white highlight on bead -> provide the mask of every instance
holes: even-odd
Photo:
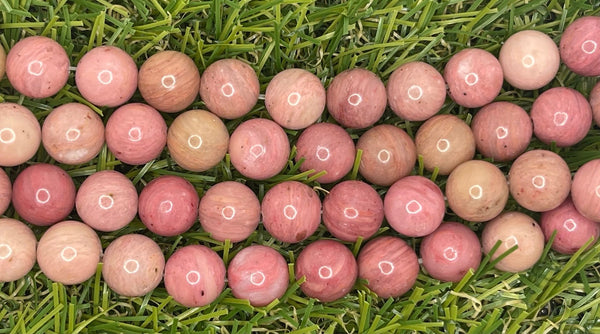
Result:
[[[292,92],[294,93],[289,94],[287,98],[288,105],[295,106],[299,104],[301,99],[301,95],[297,92]]]
[[[318,274],[321,279],[328,279],[332,277],[333,275],[333,271],[331,267],[327,266],[321,266],[318,271]]]
[[[447,139],[441,138],[443,139],[439,139],[436,144],[436,147],[438,151],[443,153],[448,151],[450,148],[450,143]]]
[[[351,207],[347,208],[344,208],[343,212],[344,216],[345,217],[349,219],[354,219],[358,217],[359,216],[359,212],[355,208]]]
[[[252,146],[251,146],[249,150],[250,154],[256,159],[260,157],[266,153],[266,147],[260,144],[256,144]]]
[[[0,260],[3,260],[9,258],[12,254],[12,248],[7,244],[0,244]]]
[[[416,101],[420,100],[422,98],[423,94],[423,90],[420,86],[416,85],[411,85],[407,91],[408,96],[411,100]]]
[[[100,71],[97,76],[98,81],[103,84],[106,85],[110,84],[113,80],[113,73],[110,71],[105,69],[105,70]]]
[[[582,51],[587,54],[593,54],[597,49],[597,44],[595,41],[591,40],[587,40],[583,42],[581,46]]]
[[[0,142],[4,143],[5,144],[9,144],[15,142],[16,138],[16,135],[13,129],[11,128],[3,128],[1,129],[0,130]],[[6,137],[5,133],[8,133],[9,138],[8,139],[4,139],[5,135]]]
[[[199,135],[193,134],[195,135],[190,135],[187,142],[189,147],[193,149],[198,149],[202,146],[203,142],[201,137]]]
[[[600,197],[600,185],[598,185],[595,189],[595,193],[597,197]]]
[[[128,259],[130,260],[125,261],[123,267],[123,268],[127,273],[132,274],[138,272],[140,265],[138,261],[133,259]],[[133,268],[130,267],[134,266],[133,267]]]
[[[166,75],[161,78],[161,85],[165,88],[169,90],[172,90],[176,85],[176,79],[174,75]]]
[[[231,83],[227,83],[222,86],[221,87],[221,91],[224,97],[230,97],[234,95],[235,94],[235,90],[232,84]]]
[[[266,278],[263,272],[259,271],[255,272],[250,275],[250,280],[251,284],[256,285],[254,286],[259,286],[263,285],[266,279]]]
[[[555,112],[553,116],[553,123],[557,126],[563,126],[567,123],[568,119],[568,114],[564,112]]]
[[[528,54],[523,57],[521,61],[524,68],[530,68],[534,66],[535,64],[535,58],[531,55]]]
[[[510,248],[516,245],[518,245],[518,240],[514,235],[510,235],[512,236],[507,237],[505,241],[504,240],[505,246],[506,248]]]
[[[173,207],[173,202],[169,200],[164,200],[166,201],[162,201],[159,205],[159,210],[163,213],[169,213],[172,211]]]
[[[41,188],[36,191],[36,201],[41,204],[45,204],[48,203],[51,198],[50,192],[46,189],[45,188]],[[46,198],[41,198],[43,196]]]
[[[321,146],[317,146],[316,152],[316,156],[318,160],[323,161],[327,161],[330,157],[330,151],[327,147]]]
[[[235,216],[236,212],[235,208],[231,206],[225,206],[221,211],[221,215],[224,219],[228,220],[232,220]]]
[[[72,142],[76,141],[80,137],[81,133],[81,131],[77,129],[71,128],[66,131],[65,136],[67,141]]]
[[[44,67],[42,62],[38,60],[34,60],[29,63],[27,69],[28,73],[34,76],[38,76],[42,75],[44,71]],[[37,69],[35,68],[33,67],[37,67]]]
[[[496,128],[496,135],[498,139],[504,139],[508,136],[509,132],[507,128],[503,126],[500,126]]]
[[[142,138],[142,132],[140,128],[138,127],[132,127],[128,132],[128,136],[130,141],[135,142],[137,142],[141,140]]]
[[[479,185],[474,185],[469,188],[469,194],[472,199],[481,199],[483,195],[483,190],[481,186]]]
[[[354,106],[358,106],[362,101],[362,96],[356,93],[355,93],[351,95],[350,95],[347,100],[350,105]]]
[[[572,232],[577,228],[577,226],[576,222],[572,219],[568,219],[563,222],[563,226],[567,231]]]
[[[379,266],[380,272],[384,275],[389,275],[393,272],[395,268],[392,262],[383,260],[378,263],[378,268]]]
[[[477,74],[473,72],[466,74],[464,81],[465,79],[465,83],[469,86],[472,86],[478,83],[479,78]]]
[[[388,150],[384,149],[383,149],[378,152],[377,158],[380,162],[385,164],[389,162],[391,158],[391,154]]]
[[[537,175],[532,178],[532,184],[535,188],[539,189],[543,189],[545,186],[545,177],[541,175]]]
[[[449,261],[455,261],[458,257],[458,252],[452,247],[447,247],[443,252],[443,257]]]
[[[69,262],[70,262],[77,257],[77,251],[75,248],[68,246],[63,248],[60,254],[60,256],[64,261]]]
[[[290,220],[292,220],[296,218],[297,214],[298,213],[296,208],[292,205],[286,205],[283,209],[283,213],[286,218]],[[290,212],[291,210],[291,214]]]
[[[110,196],[106,195],[101,195],[98,199],[98,206],[101,208],[105,210],[107,210],[113,207],[114,203],[114,199]],[[105,202],[108,202],[106,205]]]
[[[197,271],[191,270],[193,271],[189,271],[186,275],[186,281],[191,285],[195,285],[199,283],[201,278],[200,273]]]
[[[412,214],[416,214],[422,211],[422,205],[416,200],[411,200],[405,205],[405,209],[407,213]],[[415,210],[410,208],[413,207],[416,206]]]

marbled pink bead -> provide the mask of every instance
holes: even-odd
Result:
[[[405,241],[400,238],[391,236],[382,236],[369,241],[361,250],[357,258],[358,265],[359,277],[368,281],[367,286],[381,298],[399,297],[409,291],[414,285],[417,279],[419,272],[419,265],[417,256],[415,252]]]
[[[49,226],[62,220],[68,216],[74,208],[76,192],[75,186],[70,176],[58,166],[42,163],[28,166],[15,179],[13,186],[12,202],[16,211],[23,219],[32,224],[40,226]]]
[[[263,199],[261,207],[263,222],[265,229],[276,239],[283,242],[294,243],[304,240],[313,234],[319,226],[321,219],[321,202],[318,195],[313,189],[306,185],[297,181],[286,181],[276,185],[272,188],[268,190]]]
[[[221,241],[228,239],[232,242],[237,242],[242,241],[249,237],[256,229],[260,220],[260,203],[255,193],[247,186],[241,183],[232,181],[226,181],[217,183],[207,190],[201,198],[199,205],[199,220],[203,229],[210,234],[213,239]]]
[[[75,202],[78,215],[88,225],[97,230],[106,232],[115,231],[124,227],[134,219],[137,213],[138,201],[138,196],[137,191],[132,182],[124,175],[116,171],[108,170],[104,170],[93,174],[87,177],[81,185],[77,193]]]
[[[329,232],[337,238],[344,241],[356,241],[359,236],[367,240],[376,233],[382,224],[384,216],[383,206],[383,202],[375,189],[365,182],[360,181],[348,180],[337,184],[333,187],[323,201],[323,221]]]
[[[138,210],[140,219],[149,230],[156,234],[163,236],[174,236],[185,232],[190,229],[196,220],[198,213],[199,196],[194,187],[190,182],[181,177],[172,175],[166,175],[157,178],[148,183],[140,193]]]
[[[585,217],[578,212],[571,199],[567,198],[561,205],[552,210],[542,213],[540,221],[540,226],[547,242],[555,231],[557,232],[551,247],[556,251],[563,254],[573,254],[586,244],[593,237],[593,241],[590,247],[596,242],[600,234],[600,224]]]
[[[178,249],[168,260],[165,267],[164,283],[168,293],[172,296],[174,300],[186,307],[198,307],[207,305],[211,303],[218,297],[225,287],[225,281],[226,269],[223,261],[215,251],[203,245],[191,245]]]
[[[431,180],[422,176],[407,176],[397,181],[390,187],[385,196],[384,201],[384,210],[387,221],[394,230],[408,237],[421,237],[429,234],[435,230],[442,222],[445,212],[446,207],[443,193],[439,187]]]
[[[64,87],[67,82],[69,75],[70,60],[63,47],[55,41],[47,37],[39,36],[30,36],[18,41],[8,53],[6,60],[6,75],[13,87],[22,94],[31,98],[46,98],[55,95],[58,91]]]
[[[157,110],[148,105],[140,103],[132,103],[121,106],[113,112],[106,123],[105,134],[107,146],[116,158],[127,164],[134,165],[139,165],[144,164],[158,157],[164,149],[167,139],[167,127],[165,121]]]
[[[477,236],[472,230],[465,225],[455,222],[444,222],[432,233],[423,239],[420,246],[420,252],[423,262],[423,266],[433,278],[444,281],[457,282],[461,280],[470,268],[474,271],[478,269],[481,259],[481,245]]]
[[[254,306],[266,306],[277,298],[281,298],[287,289],[289,280],[289,272],[287,262],[283,256],[275,250],[269,247],[260,245],[255,245],[244,248],[236,254],[229,264],[227,273],[228,279],[228,284],[236,298],[247,299]]]
[[[358,268],[357,263],[351,251],[344,245],[338,241],[330,240],[318,240],[310,244],[300,252],[295,264],[295,275],[297,281],[305,275],[306,279],[300,286],[301,290],[309,297],[318,299],[322,302],[328,302],[336,300],[345,296],[353,287],[357,278],[358,272]]]
[[[504,80],[502,68],[498,59],[488,51],[482,49],[472,48],[467,48],[457,53],[450,58],[444,69],[444,77],[448,85],[448,94],[457,104],[469,108],[475,108],[483,106],[493,101],[499,94]]]
[[[354,142],[348,133],[341,127],[337,125],[329,123],[316,123],[305,129],[299,137],[296,143],[297,149],[295,159],[296,163],[304,159],[300,168],[301,171],[315,170],[315,174],[325,170],[327,174],[315,179],[321,183],[331,183],[340,180],[352,169],[356,152]]]

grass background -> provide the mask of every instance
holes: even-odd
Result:
[[[0,0],[0,43],[6,51],[20,39],[34,34],[52,37],[65,47],[73,65],[93,46],[112,44],[126,50],[139,65],[158,50],[179,50],[193,57],[201,71],[217,59],[235,57],[249,62],[258,73],[263,93],[270,79],[281,70],[293,67],[306,68],[317,75],[326,87],[335,74],[352,67],[364,67],[380,75],[385,82],[393,70],[405,62],[422,59],[441,71],[451,55],[466,47],[480,47],[497,55],[504,39],[522,29],[535,29],[545,32],[558,43],[562,31],[572,20],[585,15],[598,15],[600,3],[596,1],[496,0],[399,1],[353,0],[344,1],[232,0],[196,1],[182,0],[74,1]],[[282,333],[345,332],[358,333],[421,332],[444,333],[600,333],[600,245],[570,257],[547,250],[538,264],[529,271],[517,274],[497,272],[485,258],[478,272],[468,274],[459,284],[441,283],[421,273],[414,288],[403,297],[382,300],[367,290],[361,281],[347,297],[327,304],[305,298],[298,289],[298,282],[293,282],[283,298],[264,308],[254,308],[225,290],[214,304],[200,308],[183,308],[170,298],[162,285],[150,294],[137,298],[122,298],[111,291],[101,279],[100,271],[83,285],[67,286],[48,280],[36,267],[22,280],[0,284],[0,333],[150,333],[155,332],[178,333]],[[200,194],[216,182],[227,180],[245,181],[261,198],[270,186],[283,180],[300,180],[316,188],[322,197],[331,186],[321,186],[300,172],[292,160],[281,174],[263,182],[246,180],[232,168],[227,158],[212,170],[201,174],[184,171],[170,159],[167,151],[144,166],[121,165],[104,146],[98,158],[82,166],[63,166],[79,186],[86,176],[99,170],[114,169],[126,174],[138,188],[160,175],[177,174],[192,182]],[[235,244],[215,242],[196,224],[189,232],[175,238],[154,237],[167,257],[182,245],[202,243],[211,247],[227,261],[239,250],[251,244],[266,244],[280,251],[291,265],[301,249],[312,240],[330,237],[323,226],[307,241],[292,246],[275,241],[260,225],[247,241]],[[34,100],[18,95],[5,78],[0,81],[0,101],[18,102],[30,108],[41,121],[55,106],[74,101],[86,103],[78,93],[72,73],[67,86],[50,99]],[[557,149],[533,139],[529,148],[546,148],[559,153],[574,171],[585,162],[600,157],[600,131],[594,126],[582,142],[571,148]],[[555,80],[547,86],[571,86],[587,96],[597,78],[580,78],[562,65]],[[540,91],[523,92],[505,85],[497,100],[510,101],[528,109]],[[118,236],[129,233],[150,234],[138,219],[115,233],[99,233],[104,247]],[[413,136],[420,123],[401,120],[388,110],[380,122],[399,126]],[[476,110],[461,108],[448,99],[441,112],[455,114],[469,122]],[[261,99],[251,113],[241,119],[225,122],[230,131],[247,118],[268,116]],[[446,179],[426,172],[417,164],[414,173],[433,178],[443,189]],[[42,148],[31,162],[54,162]],[[26,165],[5,169],[13,180]],[[107,120],[113,109],[92,107]],[[293,145],[300,132],[286,131]],[[506,210],[523,210],[511,199]],[[384,224],[378,234],[395,234]],[[361,241],[347,245],[357,253]],[[354,140],[365,130],[350,130]],[[461,221],[449,211],[445,220]],[[418,250],[419,239],[406,240]],[[465,222],[477,232],[482,225]],[[204,108],[199,98],[191,108]],[[325,111],[320,121],[333,121]],[[510,164],[496,164],[507,173]],[[163,114],[169,125],[175,116]],[[15,218],[12,207],[5,214]],[[34,228],[39,238],[44,229]],[[382,196],[387,188],[377,187]],[[354,172],[346,178],[360,178]],[[142,101],[137,93],[132,100]]]

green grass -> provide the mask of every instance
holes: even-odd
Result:
[[[600,4],[594,1],[497,0],[391,1],[350,0],[346,1],[230,0],[198,1],[182,0],[74,1],[0,0],[0,43],[7,51],[17,40],[30,35],[45,35],[55,39],[66,48],[73,65],[92,47],[107,44],[118,46],[133,56],[138,65],[156,51],[167,49],[183,51],[194,59],[201,70],[217,59],[235,57],[249,62],[258,73],[263,93],[270,79],[281,70],[293,67],[305,68],[316,74],[326,87],[336,73],[351,67],[364,67],[380,75],[385,82],[399,65],[414,60],[426,61],[441,71],[451,55],[466,47],[478,47],[497,54],[504,39],[522,29],[539,29],[558,42],[565,27],[579,16],[598,15]],[[186,309],[172,300],[162,285],[147,296],[126,299],[113,293],[101,279],[100,266],[96,275],[81,285],[67,286],[50,281],[36,267],[28,276],[15,282],[0,283],[0,333],[186,333],[315,332],[391,333],[429,332],[434,333],[600,333],[600,243],[587,251],[566,257],[546,248],[542,260],[529,271],[517,274],[497,272],[486,257],[478,271],[468,274],[459,284],[441,283],[421,273],[413,290],[398,299],[379,299],[359,281],[348,297],[326,304],[305,297],[299,290],[299,282],[292,282],[284,297],[266,307],[256,308],[224,291],[215,303],[205,307]],[[159,158],[143,166],[132,167],[121,164],[105,147],[96,160],[81,166],[63,166],[79,185],[87,175],[106,168],[124,172],[139,189],[153,178],[167,174],[181,175],[194,184],[200,194],[218,181],[244,179],[226,160],[205,173],[190,173],[176,166],[165,150]],[[153,237],[169,257],[179,246],[201,243],[210,246],[227,260],[249,244],[266,244],[280,251],[291,265],[301,249],[312,240],[330,237],[323,226],[307,241],[292,246],[275,241],[261,226],[244,242],[233,244],[214,241],[196,225],[189,232],[174,238]],[[40,121],[55,107],[70,101],[85,102],[78,92],[72,74],[68,85],[52,98],[36,101],[17,95],[5,78],[0,83],[0,101],[19,102],[31,109]],[[552,149],[561,155],[573,171],[591,159],[600,158],[600,131],[595,126],[584,140],[573,148],[558,149],[533,140],[530,147]],[[293,179],[308,183],[323,195],[331,186],[320,185],[298,171],[298,165],[291,161],[281,174],[265,182],[247,181],[260,197],[276,182]],[[556,79],[548,86],[571,86],[587,96],[596,79],[578,77],[562,65]],[[528,110],[539,91],[524,92],[505,85],[497,100],[512,101]],[[118,236],[129,233],[149,234],[138,219],[116,233],[99,233],[104,247]],[[401,120],[388,110],[380,122],[400,126],[413,136],[420,123]],[[456,114],[468,122],[476,110],[462,108],[448,100],[441,112]],[[269,117],[261,100],[251,113],[242,119],[225,122],[230,131],[243,120],[254,117]],[[430,177],[443,187],[445,177],[426,172],[417,164],[414,173]],[[32,161],[56,163],[41,148]],[[26,166],[5,169],[12,179]],[[287,131],[291,144],[295,144],[299,131]],[[111,108],[94,109],[106,120]],[[378,235],[394,234],[385,223]],[[418,250],[419,239],[408,239],[409,243]],[[365,130],[351,130],[354,140]],[[506,173],[511,164],[497,164]],[[450,212],[445,220],[460,220]],[[360,178],[355,169],[347,178]],[[506,209],[519,209],[512,200]],[[477,232],[482,224],[468,223]],[[191,108],[204,108],[199,100]],[[332,120],[325,112],[321,121]],[[169,125],[174,116],[164,115]],[[16,216],[12,207],[5,215]],[[38,237],[44,229],[34,228]],[[359,245],[347,244],[356,251]],[[387,189],[378,187],[382,196]],[[138,93],[133,100],[142,101]]]

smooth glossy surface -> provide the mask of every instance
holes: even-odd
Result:
[[[460,217],[468,221],[477,222],[482,222],[490,220],[494,218],[503,211],[507,202],[509,194],[509,187],[504,173],[497,167],[493,164],[482,160],[471,160],[461,164],[455,168],[449,176],[446,184],[445,191],[450,209]]]
[[[494,55],[482,49],[468,48],[457,53],[450,58],[444,69],[444,77],[448,85],[448,94],[459,105],[469,108],[475,108],[483,106],[493,101],[498,95],[502,87],[503,81],[503,72],[500,63]]]
[[[392,228],[399,233],[405,236],[412,237],[421,237],[429,234],[435,230],[442,222],[446,209],[444,195],[439,187],[431,180],[422,176],[407,176],[395,182],[388,190],[385,195],[384,202],[384,211],[387,221]]]
[[[275,250],[269,247],[260,245],[253,245],[243,249],[235,255],[229,264],[227,274],[228,280],[228,284],[236,298],[245,299],[249,301],[252,306],[266,306],[277,298],[281,298],[287,289],[289,280],[288,264],[284,257]]]
[[[525,153],[515,160],[510,169],[508,177],[510,192],[512,196],[521,206],[532,211],[542,212],[556,208],[568,197],[571,186],[571,175],[570,170],[566,162],[557,154],[553,152],[545,150],[533,150]]]
[[[52,226],[43,234],[38,245],[37,252],[37,260],[41,270],[46,276],[52,280],[66,285],[79,284],[91,278],[96,272],[102,251],[102,247],[98,236],[94,230],[86,224],[76,221],[63,221]]]
[[[249,178],[260,180],[268,179],[280,173],[287,163],[290,155],[290,144],[287,136],[283,129],[276,123],[270,120],[261,118],[255,118],[246,121],[237,126],[233,132],[229,141],[228,151],[230,155],[232,165],[243,175]]]
[[[383,206],[383,202],[376,190],[371,186],[365,182],[353,180],[347,180],[337,184],[332,188],[323,201],[323,222],[330,233],[340,240],[354,242],[359,236],[364,240],[369,238],[377,232],[383,221],[384,215]]]
[[[163,272],[165,265],[165,259],[161,249],[156,242],[145,236],[138,234],[127,234],[113,240],[105,250],[103,258],[102,276],[108,287],[121,296],[132,297],[142,296],[154,290],[160,283],[163,277]]]
[[[321,219],[321,202],[318,195],[313,189],[306,185],[297,181],[285,181],[276,185],[267,191],[262,201],[261,208],[263,223],[264,227],[273,237],[282,242],[295,243],[304,240],[313,234],[319,226]]]
[[[388,103],[393,112],[401,118],[410,121],[423,121],[431,117],[440,111],[446,99],[446,84],[442,75],[432,66],[424,62],[416,61],[404,64],[396,69],[390,76],[386,86]]]
[[[453,282],[457,282],[461,280],[470,269],[474,272],[478,269],[481,259],[481,245],[477,236],[472,230],[465,225],[455,222],[444,222],[432,233],[424,238],[420,245],[420,252],[423,262],[423,266],[429,275],[434,278],[442,281]]]
[[[558,71],[560,64],[560,56],[558,47],[549,36],[539,31],[533,30],[524,30],[516,33],[511,36],[505,41],[500,50],[499,59],[503,72],[506,81],[516,88],[526,90],[532,90],[541,88],[552,81]]]
[[[198,307],[207,305],[211,303],[218,297],[225,287],[225,281],[226,269],[223,261],[217,253],[208,247],[201,245],[190,245],[179,249],[168,259],[165,268],[164,283],[168,293],[172,296],[174,300],[186,307]]]
[[[79,60],[75,74],[75,80],[77,88],[83,97],[90,102],[98,106],[116,107],[125,103],[131,98],[137,89],[138,79],[138,71],[137,66],[131,56],[126,52],[115,46],[99,46],[85,53],[83,57]]]
[[[600,159],[594,159],[584,164],[575,172],[571,188],[571,193],[572,199],[576,208],[583,216],[596,222],[600,222]]]
[[[500,246],[492,256],[492,261],[513,247],[518,246],[515,250],[496,264],[496,268],[502,271],[511,272],[519,272],[524,271],[532,267],[540,258],[542,254],[544,246],[544,236],[542,230],[535,220],[523,213],[514,212],[505,212],[485,225],[481,237],[481,241],[484,253],[488,254],[497,242],[501,241]]]
[[[357,150],[362,150],[362,154],[359,167],[359,173],[369,182],[377,185],[386,186],[390,185],[399,179],[410,174],[414,167],[417,157],[415,144],[410,136],[403,130],[392,125],[383,124],[373,127],[361,135],[356,145]]]
[[[165,175],[154,179],[145,186],[139,196],[139,205],[138,210],[140,219],[149,230],[156,234],[163,236],[175,236],[188,231],[197,219],[198,211],[199,196],[194,187],[190,182],[181,177],[173,175]]]
[[[68,55],[60,44],[50,38],[41,36],[31,36],[22,39],[17,42],[8,53],[6,60],[6,74],[12,86],[20,93],[28,97],[37,99],[50,97],[54,95],[65,86],[69,76],[69,69],[70,61]]]
[[[191,104],[196,99],[200,85],[200,74],[193,60],[185,54],[177,51],[168,50],[158,52],[153,55],[144,62],[140,68],[138,76],[138,87],[142,96],[147,103],[162,112],[175,113],[183,110]]]
[[[517,105],[509,102],[502,101],[498,102],[493,102],[483,107],[476,113],[471,122],[471,126],[477,149],[483,156],[494,159],[494,161],[509,161],[515,159],[526,150],[531,141],[533,133],[533,125],[530,116],[524,109]]]
[[[67,103],[56,108],[45,118],[42,128],[42,142],[45,149],[54,159],[61,163],[73,165],[83,164],[91,160],[98,155],[104,143],[104,139],[105,129],[102,120],[98,114],[84,104],[76,103]]]
[[[232,242],[238,242],[246,239],[250,234],[256,230],[260,220],[260,203],[255,193],[247,186],[241,183],[232,181],[224,181],[214,185],[206,191],[200,199],[199,208],[199,220],[203,229],[210,234],[213,239],[221,241],[228,239]]]
[[[304,159],[300,167],[301,171],[315,170],[315,174],[325,170],[326,174],[317,178],[316,181],[323,183],[330,183],[341,180],[352,169],[355,158],[356,151],[354,143],[349,134],[341,127],[337,125],[329,123],[317,123],[306,128],[298,138],[296,145],[297,150],[295,158],[296,163]]]
[[[167,145],[170,155],[176,163],[185,169],[197,172],[205,171],[217,165],[223,158],[227,152],[229,140],[229,134],[223,122],[216,115],[204,110],[191,110],[178,115],[169,128],[167,138]]]
[[[327,108],[331,116],[344,127],[361,129],[371,126],[380,119],[384,112],[387,104],[387,96],[385,86],[379,77],[374,73],[368,70],[360,68],[355,68],[341,72],[334,77],[327,89]]]
[[[560,55],[562,60],[568,68],[579,75],[588,76],[596,76],[600,75],[600,50],[599,46],[600,40],[600,17],[594,16],[587,16],[578,18],[566,27],[561,37],[560,44]]]
[[[295,264],[295,274],[297,281],[305,275],[306,281],[299,288],[309,297],[315,298],[323,302],[330,302],[343,297],[352,289],[357,278],[358,272],[358,268],[357,263],[351,251],[344,245],[337,241],[331,240],[318,240],[305,247],[299,254]]]
[[[78,189],[75,202],[77,213],[84,222],[96,230],[106,232],[115,231],[124,227],[130,223],[135,217],[137,213],[138,201],[138,196],[137,191],[132,182],[124,175],[116,171],[110,170],[104,170],[95,173],[87,177]]]
[[[25,276],[33,267],[36,262],[36,250],[37,240],[31,229],[25,224],[17,220],[10,218],[0,218],[0,282],[9,282],[17,280]]]
[[[551,247],[556,251],[563,254],[573,254],[585,245],[588,241],[592,240],[589,246],[590,248],[597,241],[600,234],[600,224],[585,217],[578,212],[571,199],[567,198],[561,205],[552,210],[542,213],[540,221],[540,225],[544,233],[547,242],[556,230],[556,234]]]
[[[127,164],[134,165],[139,165],[144,164],[158,157],[164,149],[167,139],[167,127],[165,121],[157,110],[148,105],[140,103],[130,103],[120,107],[112,113],[107,122],[105,130],[105,136],[107,145],[110,151],[114,154],[116,158]]]
[[[21,171],[15,180],[13,185],[12,202],[15,209],[21,218],[32,224],[40,226],[48,226],[58,222],[64,219],[70,214],[74,207],[76,193],[75,186],[71,178],[64,170],[57,166],[43,163],[32,165]]]
[[[260,91],[260,85],[257,74],[251,66],[241,60],[235,59],[221,59],[208,66],[202,74],[199,93],[202,100],[206,105],[209,110],[218,116],[227,119],[233,119],[241,117],[248,113],[257,103]]]
[[[41,128],[39,122],[30,110],[23,106],[18,104],[8,102],[4,102],[0,104],[0,166],[12,167],[24,163],[33,157],[37,151],[41,143]]]
[[[381,298],[399,297],[406,293],[414,286],[420,269],[416,253],[405,241],[398,237],[384,236],[369,241],[361,250],[357,258],[359,279],[360,278],[368,281],[367,287],[374,292]]]
[[[424,165],[427,170],[432,171],[437,167],[440,175],[449,175],[455,167],[464,162],[470,160],[474,157],[476,145],[473,134],[469,126],[461,119],[454,115],[446,114],[435,116],[423,123],[417,132],[415,138],[416,151],[418,155],[422,155]]]
[[[530,115],[533,123],[535,136],[543,142],[547,144],[554,142],[560,147],[572,146],[582,140],[587,134],[592,124],[592,109],[586,98],[580,93],[574,89],[566,87],[556,87],[545,91],[536,98],[531,108]]]
[[[323,112],[326,104],[326,91],[318,77],[304,69],[293,68],[284,70],[280,72],[272,78],[266,89],[265,96],[265,105],[268,112],[275,122],[285,128],[297,130],[305,128],[317,121]]]

